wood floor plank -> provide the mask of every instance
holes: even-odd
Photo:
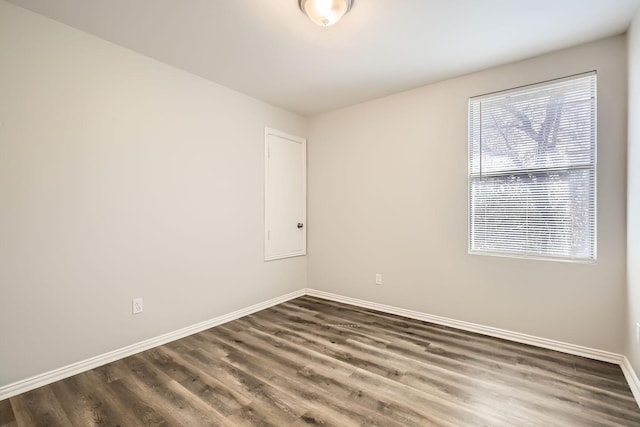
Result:
[[[334,375],[349,375],[355,371],[355,367],[346,363],[321,353],[315,352],[308,347],[282,338],[278,331],[274,334],[265,333],[263,329],[253,329],[255,338],[259,341],[253,341],[251,345],[259,345],[261,339],[264,342],[263,346],[269,346],[274,347],[285,353],[287,359],[292,359],[298,361],[302,360],[305,364],[313,363],[321,365],[334,372]]]
[[[517,377],[515,371],[496,374],[496,369],[486,370],[485,375],[478,375],[477,369],[473,368],[469,373],[463,365],[458,365],[457,369],[443,370],[424,363],[422,354],[413,354],[406,351],[402,353],[396,353],[396,358],[411,371],[404,374],[398,381],[408,384],[420,384],[421,388],[430,387],[434,390],[450,395],[450,399],[463,399],[467,401],[473,401],[475,396],[484,401],[487,395],[491,395],[494,399],[499,400],[511,399],[513,395],[521,396],[523,401],[530,399],[527,389],[533,382],[537,388],[539,384],[535,378],[531,381]],[[575,396],[573,403],[577,408],[581,404],[577,397],[570,393],[560,396],[556,395],[558,387],[550,387],[550,393],[545,393],[542,397],[551,401],[555,399],[561,399],[568,405]],[[367,348],[366,344],[353,342],[355,346]],[[428,376],[423,376],[419,373],[428,370]],[[369,350],[375,352],[375,347]],[[594,405],[598,402],[594,400]]]
[[[14,413],[10,403],[9,399],[4,399],[6,400],[0,401],[0,427],[14,427],[17,425]]]
[[[350,420],[361,418],[369,425],[401,425],[365,407],[354,410],[354,403],[338,399],[333,394],[327,394],[325,389],[308,381],[302,381],[296,374],[298,370],[304,369],[304,360],[297,359],[297,363],[289,358],[280,357],[277,351],[269,350],[269,346],[262,346],[256,341],[251,339],[250,331],[246,330],[241,333],[230,334],[230,329],[225,335],[224,328],[217,328],[228,344],[235,346],[228,356],[236,366],[251,372],[259,378],[277,389],[298,396],[303,400],[299,404],[309,409],[302,418],[307,417],[309,422],[325,424],[339,424],[348,425]],[[269,360],[269,364],[265,365],[264,360]],[[239,352],[243,354],[238,357]]]
[[[134,421],[127,418],[125,414],[118,410],[118,405],[113,405],[113,399],[110,404],[108,397],[105,394],[101,384],[96,382],[91,382],[88,379],[91,375],[78,375],[63,381],[59,381],[49,386],[58,399],[62,408],[65,412],[73,425],[82,426],[94,426],[125,425]]]
[[[322,395],[326,394],[338,398],[342,404],[350,407],[357,408],[356,414],[366,411],[373,411],[384,412],[387,418],[382,425],[392,425],[396,422],[406,426],[412,425],[419,426],[425,425],[424,420],[411,409],[402,407],[397,403],[389,403],[367,395],[362,389],[362,384],[358,384],[349,377],[357,368],[352,367],[347,371],[336,375],[336,371],[324,363],[326,356],[321,355],[304,348],[299,348],[300,352],[295,353],[303,360],[307,362],[306,366],[296,374],[305,379],[304,386],[313,389]],[[283,345],[280,338],[270,336],[262,330],[250,329],[246,331],[263,340],[263,345],[253,340],[253,344],[264,348],[270,345],[276,348],[286,348],[288,354],[291,354],[292,346]],[[280,363],[287,364],[289,358],[272,358]],[[258,354],[262,351],[252,348],[252,353]],[[278,377],[272,377],[271,381],[278,381]],[[314,400],[321,400],[317,396]],[[324,375],[317,374],[322,371]],[[394,410],[389,410],[392,406]]]
[[[0,402],[0,427],[47,426],[301,426],[318,425],[329,426],[538,427],[542,426],[585,427],[621,427],[640,426],[640,411],[619,366],[363,308],[304,296],[219,326]]]
[[[27,425],[36,427],[43,426],[58,426],[62,427],[71,425],[71,422],[55,396],[51,387],[42,387],[15,397],[11,398],[11,402],[18,425]]]
[[[573,366],[584,373],[606,369],[611,373],[617,375],[622,375],[620,368],[616,365],[602,362],[523,344],[459,330],[440,325],[416,321],[398,316],[378,312],[364,308],[348,306],[347,310],[343,304],[307,296],[284,304],[279,307],[289,304],[302,304],[306,306],[312,306],[320,301],[322,305],[332,307],[323,312],[317,312],[322,316],[330,316],[334,313],[341,313],[342,318],[348,318],[347,322],[359,323],[359,331],[369,325],[373,326],[374,333],[381,336],[390,332],[393,341],[404,340],[411,340],[428,347],[432,341],[438,342],[438,337],[456,339],[456,349],[462,343],[466,341],[472,344],[472,350],[478,354],[488,348],[500,347],[500,353],[495,354],[486,354],[493,359],[499,358],[501,353],[508,352],[520,360],[556,362],[563,367]],[[617,377],[614,382],[626,390],[628,387],[625,382],[620,383]]]
[[[243,345],[248,345],[248,340],[244,339],[245,340],[240,340],[236,339],[240,336],[245,336],[246,338],[247,334],[232,334],[229,332],[227,332],[226,336],[229,341],[234,339],[239,342]],[[260,353],[260,349],[254,346],[248,346],[252,353]],[[277,359],[278,356],[275,354],[267,354],[265,358],[272,360]],[[216,328],[217,334],[222,334],[225,328]],[[389,364],[390,360],[388,359],[384,361]],[[297,369],[298,367],[297,365],[292,369]],[[364,353],[360,356],[366,357]],[[400,366],[400,364],[397,365]]]
[[[131,414],[136,420],[136,423],[123,425],[136,425],[149,426],[168,427],[176,424],[176,420],[167,416],[158,410],[157,406],[153,400],[147,399],[145,395],[130,387],[119,379],[108,383],[108,391],[112,394],[120,401],[123,413]]]
[[[170,424],[179,425],[230,425],[225,416],[220,414],[212,407],[208,405],[198,396],[194,395],[169,376],[155,368],[140,355],[135,355],[122,360],[122,364],[132,373],[128,375],[122,375],[119,381],[137,394],[144,397],[144,401],[153,406],[155,410],[168,420]]]
[[[255,419],[256,414],[263,414],[269,422],[264,425],[269,425],[273,422],[277,425],[287,425],[302,414],[296,407],[300,402],[295,402],[289,397],[289,401],[283,399],[282,393],[275,389],[269,384],[256,377],[253,373],[236,366],[225,359],[220,359],[211,355],[205,350],[199,348],[189,352],[185,356],[185,360],[190,361],[200,368],[210,370],[215,377],[228,386],[248,397],[251,402],[230,416],[229,419],[242,424]]]
[[[159,369],[160,369],[192,393],[204,401],[222,415],[227,416],[250,403],[250,400],[237,393],[235,393],[223,384],[218,381],[206,372],[189,363],[178,354],[165,349],[158,349],[158,352],[146,352],[142,355]]]
[[[11,398],[10,401],[15,417],[17,426],[37,426],[38,421],[35,414],[36,408],[32,409],[29,407],[34,406],[38,406],[41,404],[38,402],[33,402],[29,403],[25,397],[26,393]]]
[[[403,369],[402,366],[390,364],[387,361],[364,354],[356,349],[346,349],[344,345],[346,338],[343,332],[334,330],[330,327],[326,326],[310,328],[293,323],[281,324],[278,332],[289,339],[293,339],[313,350],[319,353],[327,355],[334,359],[342,361],[355,367],[360,367],[385,376],[398,376]],[[265,324],[271,325],[274,327],[279,327],[273,321],[273,316],[266,317],[263,311],[261,321]]]
[[[524,366],[519,360],[512,357],[508,359],[500,358],[500,352],[484,353],[480,350],[476,353],[473,348],[465,345],[457,345],[455,352],[451,352],[451,342],[448,350],[437,345],[437,343],[430,343],[423,348],[427,351],[431,350],[433,353],[438,354],[449,363],[449,361],[459,358],[460,361],[478,368],[486,368],[486,363],[488,359],[493,364],[487,372],[489,376],[506,369],[510,375],[519,375],[534,376],[533,380],[546,379],[552,378],[553,381],[557,381],[559,376],[566,376],[569,383],[576,384],[571,379],[572,374],[568,374],[561,372],[557,369],[550,371],[548,366],[538,371],[526,369],[522,370],[515,370],[510,366],[515,364]],[[598,383],[590,382],[593,386],[604,389],[609,387],[611,379],[598,379]],[[399,349],[396,345],[391,345],[388,349],[395,350]],[[575,393],[575,389],[566,391],[571,394]],[[576,370],[569,366],[568,371],[574,371]],[[474,364],[473,361],[479,361],[481,365]],[[531,362],[529,366],[533,366],[535,362]],[[581,386],[587,385],[582,381]],[[422,349],[418,350],[422,355]],[[459,356],[465,357],[461,360]],[[627,385],[627,396],[629,394]],[[399,350],[406,351],[404,348]]]

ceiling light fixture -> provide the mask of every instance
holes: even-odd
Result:
[[[350,9],[352,5],[352,0],[299,0],[299,7],[309,18],[313,22],[321,26],[331,26],[340,20]]]

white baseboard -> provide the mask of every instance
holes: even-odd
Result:
[[[325,292],[307,288],[305,294],[325,299],[380,311],[387,313],[415,319],[476,333],[540,347],[611,363],[620,364],[625,356],[614,353],[548,339],[477,324],[400,308]]]
[[[620,365],[624,375],[637,402],[640,406],[640,381],[629,361],[627,357],[623,355],[623,359]]]
[[[304,295],[304,289],[287,294],[202,322],[168,333],[133,344],[113,351],[84,360],[7,385],[0,387],[0,401],[71,376],[90,370],[103,365],[167,343],[228,322]]]
[[[415,319],[526,344],[611,363],[619,364],[639,407],[640,405],[640,381],[626,356],[609,352],[491,327],[429,314],[326,292],[307,288],[278,297],[193,325],[94,357],[20,381],[0,387],[0,401],[31,390],[158,346],[196,333],[256,312],[301,296],[307,295]]]

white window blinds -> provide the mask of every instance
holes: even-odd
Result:
[[[469,253],[484,253],[586,261],[593,261],[596,257],[596,74],[594,72],[473,98],[469,102]]]

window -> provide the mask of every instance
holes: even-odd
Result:
[[[590,262],[596,260],[596,73],[592,72],[562,79],[471,98],[469,106],[469,253],[476,253]]]

